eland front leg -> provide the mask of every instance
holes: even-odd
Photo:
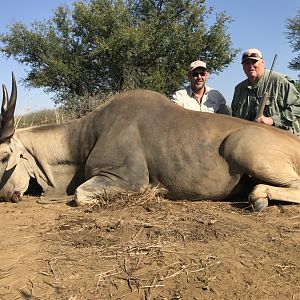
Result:
[[[95,176],[82,184],[76,189],[74,197],[75,204],[78,206],[89,205],[98,204],[101,196],[106,195],[113,195],[117,193],[125,190],[126,189],[116,186],[115,182],[113,182],[102,176]]]

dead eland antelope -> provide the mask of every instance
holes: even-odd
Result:
[[[129,91],[118,95],[86,116],[63,124],[41,126],[15,130],[14,113],[17,96],[16,81],[12,76],[12,90],[10,99],[4,85],[1,115],[0,142],[0,198],[6,201],[18,201],[25,192],[31,189],[33,185],[39,187],[42,194],[50,196],[73,195],[77,206],[96,202],[95,195],[151,185],[159,185],[165,188],[173,199],[184,199],[199,200],[203,199],[218,200],[227,198],[243,191],[249,191],[248,199],[257,212],[268,206],[268,200],[277,200],[300,203],[300,142],[292,135],[285,131],[228,116],[190,111],[173,104],[168,98],[154,91],[144,90]],[[250,193],[250,187],[254,187]]]

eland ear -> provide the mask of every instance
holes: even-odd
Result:
[[[10,97],[8,100],[8,94],[5,85],[2,85],[3,97],[1,109],[1,114],[0,135],[0,142],[3,142],[9,139],[13,136],[15,130],[14,113],[16,104],[17,94],[17,88],[14,74],[12,72],[12,88]]]

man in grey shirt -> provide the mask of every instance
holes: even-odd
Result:
[[[208,78],[208,73],[206,63],[198,60],[191,63],[188,74],[188,77],[190,84],[187,88],[177,91],[172,97],[172,101],[177,104],[187,109],[204,112],[215,113],[230,114],[228,109],[226,105],[226,101],[222,95],[218,90],[211,88],[206,85]]]

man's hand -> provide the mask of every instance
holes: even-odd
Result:
[[[255,122],[261,123],[272,126],[274,123],[272,117],[267,117],[264,116],[260,117],[254,120],[257,121]]]

